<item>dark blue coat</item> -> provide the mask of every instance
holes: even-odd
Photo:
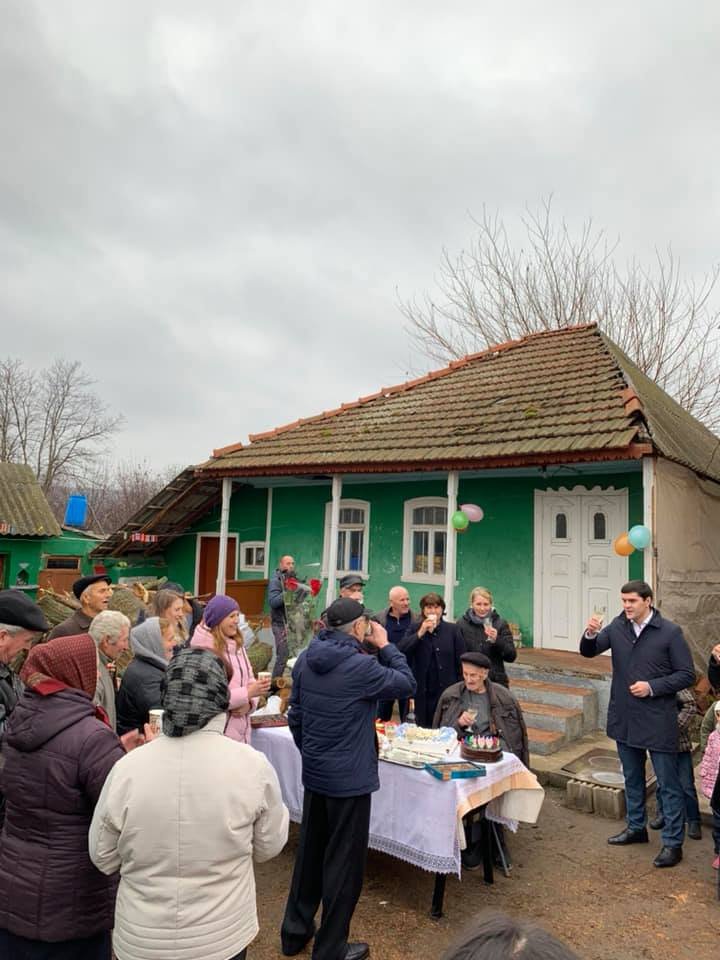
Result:
[[[415,682],[404,655],[391,643],[379,650],[377,657],[366,654],[354,638],[339,631],[327,629],[322,631],[300,655],[293,670],[293,682],[288,719],[291,732],[302,755],[302,777],[304,786],[311,791],[333,797],[361,796],[379,789],[377,750],[374,723],[378,699],[410,698],[415,692]]]
[[[441,693],[450,686],[462,679],[461,655],[466,652],[465,643],[455,625],[441,619],[434,631],[427,631],[421,638],[418,634],[421,622],[412,625],[398,645],[398,649],[406,655],[417,684],[415,699],[415,708],[417,723],[423,727],[432,727],[434,715]]]
[[[652,617],[637,640],[631,623],[623,613],[610,622],[595,638],[581,637],[580,652],[584,657],[592,657],[611,649],[613,672],[607,726],[608,737],[636,748],[676,753],[678,746],[677,708],[675,693],[695,684],[695,673],[691,654],[680,627],[654,610]],[[628,689],[637,680],[650,682],[653,693],[647,697],[634,697]]]

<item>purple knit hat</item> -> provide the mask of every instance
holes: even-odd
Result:
[[[232,598],[226,595],[215,595],[207,604],[204,610],[203,619],[207,627],[211,629],[216,626],[229,615],[234,612],[239,610],[239,604]]]

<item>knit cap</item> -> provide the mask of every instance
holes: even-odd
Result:
[[[224,595],[215,595],[207,604],[204,610],[203,619],[207,627],[211,629],[217,625],[230,614],[240,609],[238,603],[231,597]]]

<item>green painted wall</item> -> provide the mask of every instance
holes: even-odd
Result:
[[[642,478],[640,471],[631,473],[578,476],[547,481],[524,477],[460,479],[458,502],[477,502],[486,513],[483,522],[471,524],[457,539],[457,584],[454,597],[455,615],[460,615],[466,607],[472,586],[485,585],[493,592],[498,609],[504,617],[519,624],[525,643],[532,643],[533,601],[534,490],[570,489],[577,484],[629,490],[629,526],[643,521]],[[389,588],[401,581],[404,502],[408,498],[446,495],[445,480],[423,480],[392,483],[345,484],[342,498],[366,500],[370,503],[369,579],[365,591],[366,604],[375,610],[385,606]],[[269,569],[273,570],[280,555],[293,554],[300,574],[318,577],[322,559],[325,506],[331,497],[329,485],[274,489]],[[240,534],[240,540],[265,540],[267,491],[243,487],[235,490],[231,504],[230,532]],[[168,576],[191,589],[195,573],[197,532],[219,532],[219,507],[171,544],[165,553]],[[443,587],[434,584],[406,583],[414,608],[423,594]],[[637,551],[629,559],[629,577],[643,577],[643,555]]]
[[[12,537],[0,536],[0,554],[5,557],[3,581],[0,588],[12,587],[18,584],[18,576],[23,568],[22,564],[27,564],[27,584],[37,585],[39,572],[45,566],[46,556],[80,556],[82,574],[92,573],[93,564],[86,556],[99,541],[65,531],[58,537],[42,537],[34,538]],[[29,591],[28,596],[35,597],[35,591]]]

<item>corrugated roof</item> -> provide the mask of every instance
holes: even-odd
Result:
[[[221,494],[220,483],[215,479],[203,479],[196,476],[195,467],[187,467],[164,488],[156,494],[119,529],[90,552],[91,557],[105,557],[111,555],[146,554],[159,551],[181,533],[195,519],[206,514],[219,500]],[[146,541],[131,539],[134,534],[159,537],[150,547]]]
[[[614,459],[650,451],[630,446],[647,440],[637,406],[627,394],[627,383],[617,359],[595,325],[535,334],[451,363],[448,367],[315,416],[260,434],[251,435],[249,445],[238,444],[215,451],[213,458],[197,468],[203,475],[248,475],[326,472],[348,468],[368,470],[431,469],[550,461],[567,454],[574,459]]]
[[[5,535],[49,537],[61,535],[61,529],[51,510],[46,498],[30,466],[22,464],[0,462],[0,523],[6,531]]]

